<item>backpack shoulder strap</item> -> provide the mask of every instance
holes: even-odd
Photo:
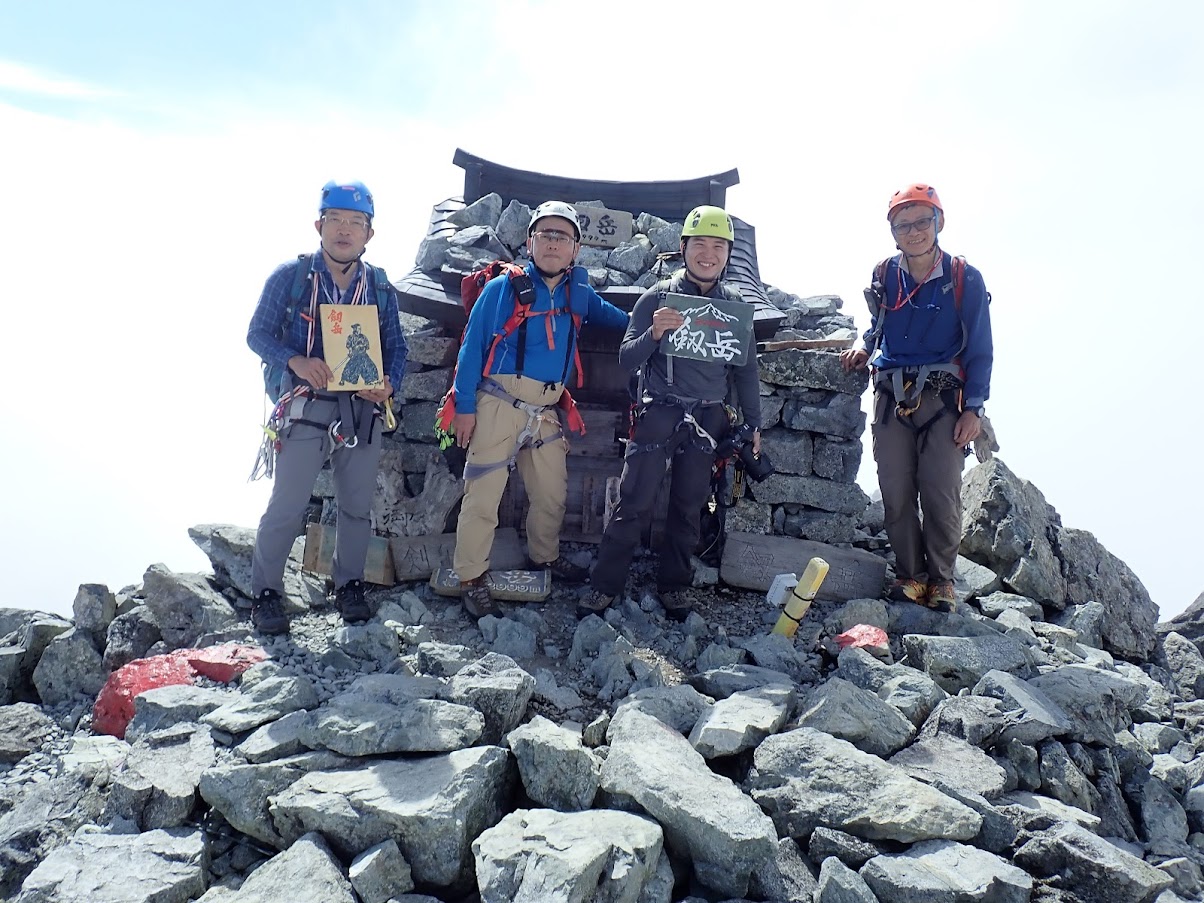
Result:
[[[387,303],[391,286],[386,272],[383,268],[368,264],[367,267],[372,272],[378,308],[383,308]]]
[[[286,332],[289,324],[296,315],[311,275],[312,261],[313,254],[299,254],[298,263],[290,290],[288,302],[280,325],[279,336],[283,336]]]
[[[951,256],[950,266],[951,278],[953,285],[955,305],[955,309],[959,311],[961,310],[964,292],[966,260],[964,256]]]

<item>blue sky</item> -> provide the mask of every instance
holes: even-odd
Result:
[[[996,366],[989,406],[1007,465],[1040,488],[1068,526],[1089,530],[1135,570],[1167,615],[1185,607],[1202,591],[1195,513],[1202,509],[1196,355],[1204,294],[1197,274],[1204,189],[1198,158],[1204,139],[1203,7],[1192,3],[1033,3],[825,4],[816,9],[729,3],[105,3],[0,4],[0,131],[9,181],[0,237],[14,298],[28,303],[8,342],[11,388],[0,402],[6,428],[0,466],[10,507],[0,530],[0,604],[68,611],[77,583],[131,584],[155,560],[184,571],[205,567],[185,529],[206,520],[255,525],[267,485],[246,485],[262,416],[256,360],[245,346],[245,326],[265,276],[284,258],[312,248],[316,189],[330,177],[362,177],[375,191],[379,212],[369,259],[398,276],[409,269],[433,204],[460,191],[463,173],[450,164],[456,146],[515,167],[596,178],[685,178],[738,167],[742,183],[728,192],[730,210],[756,226],[763,278],[795,294],[837,293],[863,325],[862,289],[873,263],[893,250],[883,213],[888,194],[909,180],[934,182],[948,209],[943,245],[979,266],[994,296]],[[876,485],[868,452],[861,483]]]

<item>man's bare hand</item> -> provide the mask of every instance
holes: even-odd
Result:
[[[456,414],[453,418],[452,431],[455,437],[457,446],[464,449],[468,448],[472,436],[475,429],[476,421],[476,415],[475,414]]]
[[[296,355],[288,360],[288,367],[296,376],[316,389],[325,390],[333,376],[332,372],[325,362],[320,358],[307,357],[302,355]]]
[[[674,331],[685,323],[685,316],[679,311],[670,307],[663,307],[654,311],[651,330],[653,339],[658,342],[665,333]]]
[[[386,402],[393,392],[390,380],[386,375],[382,388],[368,389],[361,390],[356,393],[357,397],[376,403]]]
[[[869,357],[868,352],[864,349],[848,349],[840,352],[840,361],[842,366],[845,371],[849,371],[861,369],[866,366]]]
[[[981,431],[981,422],[979,417],[974,411],[964,411],[956,422],[953,439],[958,448],[964,448],[978,437]]]

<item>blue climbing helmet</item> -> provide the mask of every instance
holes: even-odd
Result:
[[[367,215],[370,219],[374,217],[374,207],[373,196],[366,186],[361,181],[339,182],[331,180],[323,186],[319,208],[319,214],[330,208],[360,211]]]

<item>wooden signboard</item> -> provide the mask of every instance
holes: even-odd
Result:
[[[398,582],[425,580],[440,568],[451,569],[455,543],[455,533],[406,537],[394,537],[391,541],[392,561]],[[490,555],[490,563],[493,567],[503,569],[520,567],[526,563],[525,550],[514,527],[499,527],[494,534],[494,540]]]
[[[546,600],[551,591],[551,573],[547,570],[506,569],[508,570],[492,570],[487,573],[487,582],[491,597],[499,600],[523,602],[537,602]],[[440,568],[432,576],[429,584],[436,594],[444,596],[460,596],[460,590],[458,578],[450,568]]]
[[[303,561],[303,569],[311,573],[324,576],[331,576],[336,537],[336,526],[327,524],[309,523],[307,527]],[[389,548],[389,541],[385,537],[372,536],[369,540],[367,557],[365,562],[364,581],[383,586],[393,586],[395,582],[393,563]]]
[[[631,239],[633,232],[633,217],[629,212],[597,207],[575,206],[582,235],[582,244],[592,247],[614,248]]]
[[[840,548],[822,543],[794,538],[734,532],[727,534],[721,565],[721,580],[729,585],[761,591],[768,590],[775,576],[781,573],[800,573],[812,557],[820,557],[829,564],[830,568],[816,598],[820,600],[839,601],[861,598],[881,599],[885,590],[886,560],[864,550]]]
[[[379,332],[378,308],[368,304],[344,305],[321,304],[319,308],[322,332],[324,358],[333,375],[327,386],[327,391],[355,391],[382,387],[384,383],[384,371]]]
[[[666,354],[684,358],[740,366],[745,363],[753,342],[753,305],[744,302],[705,298],[668,292],[663,305],[679,310],[685,316],[686,322],[672,333],[667,334],[663,348]]]

